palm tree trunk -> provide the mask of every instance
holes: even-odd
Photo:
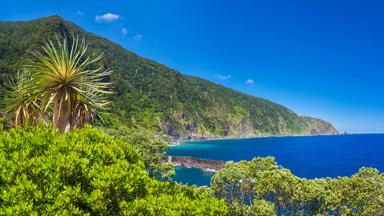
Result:
[[[65,100],[63,97],[59,96],[57,100],[55,101],[54,106],[53,121],[53,125],[54,129],[60,129],[58,130],[62,133],[68,132],[69,131],[69,127],[67,127],[70,119],[71,109],[70,97]]]
[[[80,111],[79,120],[79,128],[83,128],[84,127],[85,117],[85,111],[83,110]]]
[[[21,107],[19,114],[17,115],[16,113],[15,118],[15,127],[24,127],[24,112],[22,108]]]

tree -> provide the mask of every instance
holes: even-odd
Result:
[[[73,128],[76,123],[80,127],[84,126],[84,121],[88,120],[94,110],[104,108],[108,103],[105,98],[105,94],[111,93],[107,90],[109,83],[103,81],[104,77],[110,74],[110,71],[104,70],[102,66],[95,67],[100,59],[102,59],[102,55],[94,56],[87,55],[87,51],[88,47],[84,40],[74,39],[70,47],[66,38],[61,42],[58,38],[55,43],[52,41],[45,42],[42,48],[42,52],[38,51],[33,51],[30,53],[34,56],[34,60],[26,68],[33,78],[32,84],[28,85],[28,91],[31,92],[31,97],[37,97],[42,99],[44,113],[52,104],[53,116],[53,127],[63,133]]]
[[[112,136],[120,139],[131,144],[135,148],[140,152],[140,157],[144,164],[145,169],[150,177],[160,180],[171,180],[171,178],[175,173],[174,167],[172,163],[168,161],[168,154],[167,156],[168,144],[162,139],[158,138],[154,138],[153,135],[135,131],[134,133],[123,128],[115,129],[107,128],[103,128],[106,133]]]
[[[272,157],[263,158],[257,157],[250,161],[228,162],[225,168],[218,171],[212,178],[212,189],[215,195],[220,198],[224,198],[231,203],[231,212],[236,215],[283,215],[384,215],[384,174],[373,168],[361,168],[358,173],[350,177],[327,178],[313,179],[311,180],[294,176],[290,171],[278,165]],[[244,201],[244,197],[248,197],[249,205],[243,205]]]
[[[38,119],[44,119],[41,113],[41,109],[40,104],[41,100],[37,97],[32,95],[28,88],[28,84],[33,81],[29,73],[25,72],[27,71],[21,72],[19,71],[13,79],[8,80],[6,85],[6,89],[4,92],[5,96],[3,101],[4,105],[4,110],[8,117],[11,117],[15,127],[23,127],[27,125],[36,125]]]

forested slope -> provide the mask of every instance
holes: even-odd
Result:
[[[158,133],[166,133],[173,136],[185,138],[190,137],[243,136],[276,135],[335,134],[337,130],[329,123],[322,120],[306,117],[302,117],[285,107],[264,99],[244,94],[199,78],[187,76],[149,59],[143,58],[106,39],[85,31],[73,23],[56,16],[23,22],[0,22],[0,82],[4,83],[7,77],[12,76],[29,58],[28,50],[40,49],[43,40],[66,37],[71,39],[75,36],[85,38],[91,50],[97,53],[104,53],[103,66],[114,71],[108,79],[112,81],[115,94],[111,96],[112,102],[112,107],[109,114],[104,114],[105,125],[112,128],[121,126],[134,129],[143,129]]]

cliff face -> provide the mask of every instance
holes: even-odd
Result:
[[[330,124],[321,120],[307,117],[302,117],[285,107],[265,99],[244,94],[199,78],[187,76],[156,62],[139,56],[106,39],[85,31],[78,26],[59,17],[55,16],[37,20],[22,22],[0,22],[0,85],[4,82],[6,78],[12,76],[29,57],[28,50],[41,49],[41,41],[46,40],[66,37],[71,40],[75,37],[84,38],[89,45],[89,52],[104,53],[102,65],[114,71],[107,79],[113,83],[115,94],[111,98],[112,104],[111,113],[102,115],[107,127],[115,128],[121,126],[133,129],[146,130],[156,133],[165,133],[172,136],[186,139],[191,138],[235,137],[273,135],[293,135],[330,134],[337,132],[335,128]]]
[[[324,121],[320,119],[313,118],[305,116],[302,116],[301,118],[303,122],[303,124],[306,129],[308,134],[312,135],[331,134],[337,134],[339,133],[334,127],[331,123]]]
[[[300,129],[297,131],[284,130],[288,126],[283,124],[285,122],[280,123],[281,128],[280,128],[278,133],[259,132],[257,128],[256,128],[251,124],[252,120],[249,118],[243,118],[237,127],[231,129],[223,136],[215,134],[199,133],[195,127],[186,126],[187,134],[179,138],[186,139],[208,139],[224,137],[233,137],[231,138],[240,137],[255,137],[275,135],[287,136],[292,135],[335,135],[339,133],[335,127],[330,123],[323,120],[309,117],[305,116],[299,116],[299,121]]]

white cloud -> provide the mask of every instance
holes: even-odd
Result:
[[[225,75],[219,74],[215,74],[214,76],[219,79],[222,80],[227,80],[231,78],[231,75]]]
[[[120,15],[115,14],[111,13],[107,13],[102,15],[98,15],[95,17],[95,21],[98,22],[112,22],[117,20],[121,18]]]
[[[128,34],[128,30],[126,28],[122,28],[122,30],[121,31],[123,35],[127,35]]]
[[[83,16],[85,14],[81,11],[77,11],[76,14],[80,16]]]
[[[137,41],[141,41],[143,37],[141,34],[138,34],[134,36],[134,40]]]
[[[252,85],[256,82],[255,81],[251,79],[248,79],[244,82],[247,84]]]

